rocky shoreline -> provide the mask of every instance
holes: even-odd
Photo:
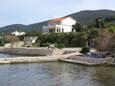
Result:
[[[73,55],[75,56],[71,56],[65,59],[60,59],[60,61],[65,62],[72,63],[85,65],[90,66],[96,66],[107,65],[106,60],[105,58],[96,58],[85,56]]]
[[[26,56],[45,56],[50,55],[54,52],[50,49],[42,48],[2,48],[4,49],[0,49],[0,53],[10,54],[15,55],[20,55],[23,56],[21,55]]]
[[[69,49],[55,50],[56,51],[51,54],[53,55],[41,56],[30,56],[32,57],[28,56],[24,56],[13,58],[0,58],[0,64],[12,64],[27,63],[31,63],[46,62],[56,62],[60,61],[63,62],[67,62],[72,63],[85,65],[90,66],[95,66],[108,65],[115,66],[115,59],[111,58],[113,59],[109,58],[108,59],[106,58],[95,58],[87,56],[82,55],[77,51],[80,49],[72,49],[74,50],[67,48]],[[56,52],[59,51],[61,52]],[[68,52],[71,51],[70,53]],[[65,52],[66,50],[66,54]],[[36,49],[35,50],[36,52]]]
[[[27,63],[31,63],[44,62],[53,62],[58,61],[58,58],[44,57],[18,57],[16,58],[0,58],[0,64],[14,64]]]

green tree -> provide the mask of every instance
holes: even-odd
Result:
[[[95,27],[101,29],[99,28],[104,28],[105,26],[105,24],[103,20],[99,17],[95,19]]]
[[[103,20],[106,22],[114,22],[115,20],[115,16],[110,16],[108,17],[107,17]]]
[[[28,32],[23,36],[38,36],[42,34],[43,33],[41,33],[37,31],[30,31],[32,32]]]
[[[78,22],[76,22],[75,25],[72,26],[72,32],[75,32],[73,31],[77,32],[81,32],[83,28],[81,24]]]
[[[83,47],[80,52],[81,53],[86,54],[90,52],[90,48],[88,47]]]

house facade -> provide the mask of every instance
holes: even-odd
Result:
[[[20,36],[26,34],[25,32],[20,32],[16,30],[17,31],[12,32],[11,34],[16,36]]]
[[[38,37],[34,36],[29,36],[31,37],[24,37],[24,40],[25,46],[29,47],[33,46],[31,45],[34,44],[36,41]]]
[[[42,31],[44,33],[65,33],[73,31],[72,30],[72,24],[73,26],[76,22],[76,20],[71,17],[66,17],[62,18],[59,18],[51,20],[49,20],[47,26],[43,26]]]

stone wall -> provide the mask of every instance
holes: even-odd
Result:
[[[0,50],[1,53],[13,54],[18,55],[22,55],[35,56],[43,56],[52,55],[53,51],[54,50],[49,49],[45,49],[33,48],[7,48]]]

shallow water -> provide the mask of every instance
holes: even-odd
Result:
[[[0,86],[115,86],[115,68],[113,67],[90,67],[73,64],[66,63],[54,62],[45,62],[45,63],[27,64],[22,64],[4,65],[0,65]]]
[[[7,65],[0,65],[0,86],[115,86],[115,68],[111,67],[89,67],[72,64],[64,63],[58,63],[50,62],[52,63],[47,63],[29,64],[25,64]]]

